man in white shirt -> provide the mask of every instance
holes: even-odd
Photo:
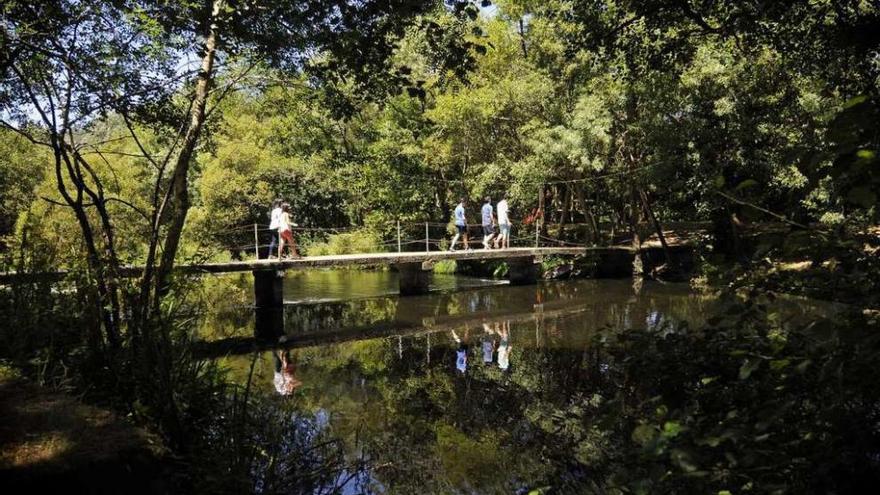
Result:
[[[281,210],[282,200],[280,199],[275,199],[272,204],[272,209],[270,213],[270,225],[269,223],[270,242],[268,254],[268,258],[274,258],[273,253],[275,253],[279,242],[279,234],[278,229],[280,224],[282,209]]]
[[[497,218],[500,232],[498,236],[495,240],[494,247],[506,249],[510,247],[509,241],[511,225],[509,218],[509,208],[506,194],[504,194],[501,201],[498,202],[496,206]]]

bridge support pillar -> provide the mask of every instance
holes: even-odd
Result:
[[[284,271],[272,269],[270,270],[255,270],[252,272],[254,277],[254,282],[255,308],[262,309],[281,308],[283,305],[283,281]]]
[[[631,251],[623,249],[609,249],[599,252],[594,275],[597,278],[625,278],[640,274],[633,273],[636,267],[636,260],[639,254],[633,254]]]
[[[431,268],[426,268],[422,262],[412,262],[410,263],[400,263],[395,265],[399,273],[399,290],[401,295],[414,295],[428,293],[433,272]]]
[[[536,261],[535,257],[530,256],[528,257],[519,257],[507,259],[508,269],[508,277],[511,285],[528,285],[537,283],[540,266]]]
[[[257,308],[254,310],[255,318],[254,336],[257,341],[272,342],[277,342],[280,337],[285,334],[284,321],[284,312],[283,308]]]

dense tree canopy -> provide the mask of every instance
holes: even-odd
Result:
[[[172,270],[183,261],[253,257],[266,242],[269,204],[277,198],[290,202],[300,244],[311,254],[395,249],[398,228],[407,248],[446,248],[452,210],[460,198],[469,199],[468,218],[475,223],[481,198],[509,197],[516,245],[642,244],[655,234],[665,250],[669,225],[696,225],[699,281],[818,295],[850,303],[860,311],[837,324],[810,325],[788,335],[765,306],[747,302],[700,330],[661,334],[622,332],[589,344],[608,376],[542,376],[541,360],[574,370],[587,354],[555,351],[531,355],[510,375],[478,375],[472,385],[502,401],[508,392],[535,443],[550,442],[573,468],[557,472],[523,458],[519,467],[532,480],[561,479],[629,491],[710,491],[782,486],[846,491],[876,466],[871,435],[861,435],[857,423],[876,422],[876,392],[871,388],[876,359],[876,309],[880,299],[878,223],[880,188],[880,5],[866,0],[717,1],[713,0],[281,0],[6,0],[0,7],[0,271],[66,270],[62,291],[43,282],[0,288],[0,314],[16,331],[0,333],[1,358],[68,384],[68,364],[80,390],[105,390],[105,402],[156,427],[173,448],[193,458],[222,443],[214,458],[252,475],[242,452],[273,451],[266,440],[246,436],[263,419],[310,453],[281,477],[315,476],[304,488],[331,483],[310,470],[330,453],[309,448],[308,426],[261,402],[252,417],[246,408],[254,399],[192,356],[190,319],[203,308],[190,280]],[[397,427],[431,440],[413,446],[379,441],[376,456],[432,448],[464,486],[475,470],[496,464],[522,437],[475,442],[491,421],[456,400],[464,382],[396,364],[384,342],[354,345],[359,357],[339,356],[322,371],[335,377],[355,365],[377,385]],[[451,489],[426,473],[395,467],[384,476],[399,487]],[[407,411],[420,406],[456,412],[418,424]],[[360,316],[387,316],[399,307],[374,300]],[[761,450],[769,435],[801,456],[783,460],[784,449]],[[541,398],[573,389],[583,392],[564,404]],[[847,440],[830,451],[845,457],[830,459],[822,443],[834,436]],[[830,479],[816,474],[811,467],[827,463],[836,471]],[[133,281],[120,275],[127,264],[143,268]],[[403,388],[384,387],[389,377],[406,382]],[[601,432],[591,428],[592,421],[609,421]]]

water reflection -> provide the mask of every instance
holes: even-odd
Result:
[[[498,331],[500,338],[500,342],[498,350],[498,365],[500,369],[507,370],[509,367],[510,352],[511,348],[509,341],[509,328],[510,322],[506,320],[502,325],[500,331]],[[497,329],[497,322],[496,324],[496,331]]]
[[[467,371],[469,343],[468,345],[469,337],[469,333],[467,329],[464,330],[464,339],[460,338],[454,330],[451,330],[452,339],[456,343],[458,347],[456,351],[455,364],[456,369],[463,374]]]
[[[465,330],[484,331],[483,322],[507,318],[511,321],[531,320],[545,314],[578,313],[592,321],[595,327],[609,326],[640,327],[644,321],[649,328],[665,324],[664,315],[675,313],[678,318],[699,324],[710,300],[689,293],[686,287],[650,285],[648,290],[635,295],[629,283],[613,281],[582,281],[563,283],[551,283],[528,287],[498,286],[404,298],[385,296],[339,301],[290,305],[281,310],[260,310],[255,312],[252,332],[241,326],[231,327],[222,321],[223,315],[215,316],[215,321],[208,321],[201,331],[204,340],[214,342],[214,350],[205,350],[210,357],[238,351],[228,346],[251,335],[262,341],[276,342],[282,337],[290,347],[427,331],[450,331],[454,329],[460,334]],[[253,346],[241,345],[239,350],[249,350]]]
[[[495,345],[494,332],[488,323],[483,323],[484,334],[481,338],[481,345],[483,360],[483,364],[492,364],[494,357]]]
[[[591,475],[585,466],[602,466],[612,442],[601,422],[614,418],[590,418],[590,414],[614,394],[626,389],[637,401],[651,401],[650,387],[637,387],[615,374],[625,356],[611,355],[596,348],[594,337],[603,332],[634,328],[650,333],[676,332],[685,321],[697,327],[717,302],[689,291],[687,287],[646,283],[636,294],[629,281],[575,281],[526,287],[495,287],[406,298],[388,296],[287,307],[280,315],[256,317],[252,323],[214,335],[208,322],[203,335],[218,344],[239,337],[249,343],[241,349],[254,349],[252,332],[266,336],[281,328],[283,334],[262,352],[220,358],[234,376],[244,377],[253,369],[254,381],[268,395],[290,395],[295,389],[297,418],[320,418],[323,432],[341,440],[350,459],[365,459],[366,473],[358,482],[363,492],[418,493],[526,493],[552,481],[555,487],[581,486]],[[817,310],[800,300],[788,308],[793,316]],[[218,328],[231,329],[218,321]]]
[[[277,392],[281,395],[291,395],[295,389],[299,387],[303,383],[296,377],[296,363],[295,359],[291,357],[290,351],[275,350],[271,352],[274,359],[274,370],[273,383]]]

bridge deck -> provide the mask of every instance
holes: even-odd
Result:
[[[348,266],[392,265],[403,263],[429,263],[444,260],[480,260],[557,255],[580,255],[590,253],[609,253],[613,252],[632,253],[633,248],[622,246],[611,247],[559,247],[515,248],[495,250],[474,249],[470,250],[417,252],[370,253],[343,255],[311,256],[294,259],[272,260],[267,259],[194,264],[181,264],[174,267],[177,273],[225,273],[273,269],[282,270],[343,267]],[[61,270],[52,272],[21,274],[14,272],[0,272],[0,284],[8,284],[16,281],[59,280],[64,278],[68,272]],[[127,266],[122,268],[122,275],[128,277],[137,277],[143,272],[143,266]]]

